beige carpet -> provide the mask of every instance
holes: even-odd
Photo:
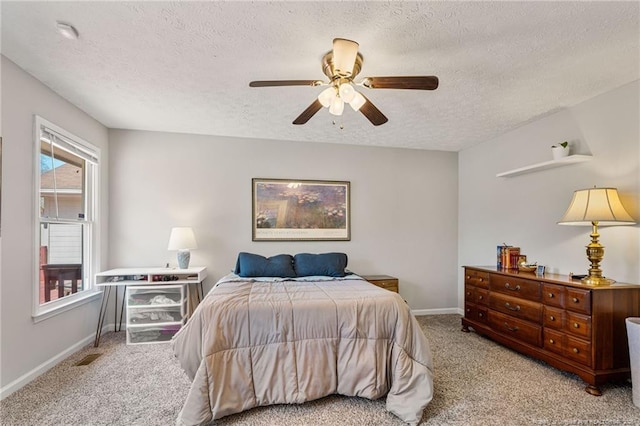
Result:
[[[423,425],[640,425],[640,409],[632,405],[631,383],[604,386],[604,396],[594,397],[583,391],[584,384],[580,379],[518,354],[474,333],[460,332],[460,318],[457,314],[417,317],[431,344],[435,363],[435,396],[423,415]],[[173,425],[190,384],[173,357],[169,345],[149,345],[125,346],[123,332],[105,334],[97,350],[90,346],[75,354],[27,386],[0,402],[0,423],[4,426],[55,425]],[[336,395],[300,405],[283,405],[258,408],[215,421],[213,425],[403,425],[400,420],[385,411],[384,399],[373,401]],[[84,356],[97,352],[103,354],[88,366],[75,366]]]

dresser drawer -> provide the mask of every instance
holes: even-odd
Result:
[[[468,284],[465,284],[465,301],[468,302],[475,303],[476,299],[476,287]]]
[[[541,347],[542,333],[542,327],[530,323],[526,321],[502,314],[490,309],[488,313],[490,326],[496,331],[502,334],[530,344],[536,346]]]
[[[486,324],[488,321],[488,310],[486,307],[480,306],[470,303],[465,303],[465,318],[469,320],[476,321],[480,323]]]
[[[475,292],[475,300],[477,304],[481,305],[488,306],[490,297],[489,298],[490,293],[489,290],[484,289],[480,288],[477,288]]]
[[[477,307],[475,304],[469,303],[465,303],[465,311],[464,315],[466,319],[472,320],[476,321],[478,317],[477,314]]]
[[[574,337],[566,336],[566,342],[565,347],[564,356],[573,360],[581,363],[588,366],[591,366],[591,343]]]
[[[566,309],[573,311],[587,314],[591,314],[591,292],[592,291],[566,287],[565,292],[565,305]]]
[[[543,333],[544,335],[544,341],[543,346],[545,349],[561,355],[564,351],[565,341],[566,337],[563,333],[545,328]]]
[[[545,328],[550,328],[558,330],[562,330],[564,327],[565,311],[561,309],[557,308],[553,308],[548,306],[544,306],[543,324]]]
[[[546,305],[564,308],[564,287],[556,285],[550,284],[542,284],[542,295],[543,303]]]
[[[497,293],[491,293],[489,306],[495,310],[515,317],[539,323],[541,323],[542,317],[542,305],[539,303],[526,300]]]
[[[539,282],[534,280],[528,280],[498,275],[492,275],[490,282],[490,290],[493,291],[511,295],[517,297],[535,301],[540,301],[541,286]]]
[[[591,318],[588,316],[578,314],[570,312],[567,312],[565,326],[565,330],[570,333],[579,337],[586,340],[591,340]]]
[[[489,273],[470,269],[465,269],[465,284],[469,284],[475,286],[483,288],[489,288]]]
[[[476,307],[477,311],[477,318],[478,322],[485,324],[488,323],[488,307],[478,306]]]

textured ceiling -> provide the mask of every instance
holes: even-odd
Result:
[[[587,99],[640,78],[640,2],[202,2],[2,2],[2,54],[107,127],[286,140],[356,144],[456,151],[475,145],[536,118]],[[303,127],[290,124],[314,99],[323,87],[248,88],[249,81],[279,79],[325,79],[321,69],[321,56],[330,49],[334,36],[358,40],[365,61],[360,76],[415,75],[438,75],[441,85],[436,91],[361,90],[389,119],[388,123],[374,128],[363,115],[348,108],[335,124],[327,110],[321,110]],[[81,34],[78,40],[68,40],[56,33],[56,19],[73,24]]]

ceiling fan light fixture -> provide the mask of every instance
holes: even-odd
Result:
[[[351,84],[347,83],[342,83],[339,87],[339,94],[343,101],[347,103],[350,103],[354,98],[356,92],[354,88]]]
[[[330,114],[338,116],[343,114],[344,109],[344,104],[343,100],[339,97],[336,96],[332,101],[329,110]]]
[[[319,94],[317,98],[320,103],[321,103],[323,107],[329,107],[337,96],[335,88],[333,86],[324,90]]]
[[[362,94],[354,90],[354,96],[350,103],[349,104],[354,111],[359,111],[361,107],[365,104],[367,100],[366,99]]]
[[[362,113],[372,125],[379,126],[389,121],[387,117],[365,96],[359,92],[356,86],[360,86],[372,89],[434,90],[438,88],[439,80],[437,76],[394,76],[366,77],[360,82],[354,82],[355,77],[360,73],[363,63],[363,56],[358,52],[359,44],[351,40],[336,37],[333,41],[333,49],[322,56],[322,71],[328,79],[328,83],[318,80],[275,80],[253,81],[249,83],[249,87],[296,86],[324,86],[328,85],[298,117],[293,120],[292,124],[297,125],[305,124],[324,107],[329,109],[330,114],[339,116],[343,114],[345,101],[354,111]]]
[[[352,74],[358,51],[359,44],[356,42],[351,40],[340,38],[335,38],[333,41],[333,62],[334,74],[344,77],[352,76]]]

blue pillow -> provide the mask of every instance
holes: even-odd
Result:
[[[298,277],[311,276],[319,276],[342,277],[346,275],[345,269],[347,265],[347,255],[344,253],[334,253],[314,254],[303,253],[294,255],[294,266],[295,272]]]
[[[251,253],[241,252],[238,256],[234,273],[241,277],[287,277],[291,278],[296,276],[293,266],[293,256],[286,254],[277,255],[269,258]]]

